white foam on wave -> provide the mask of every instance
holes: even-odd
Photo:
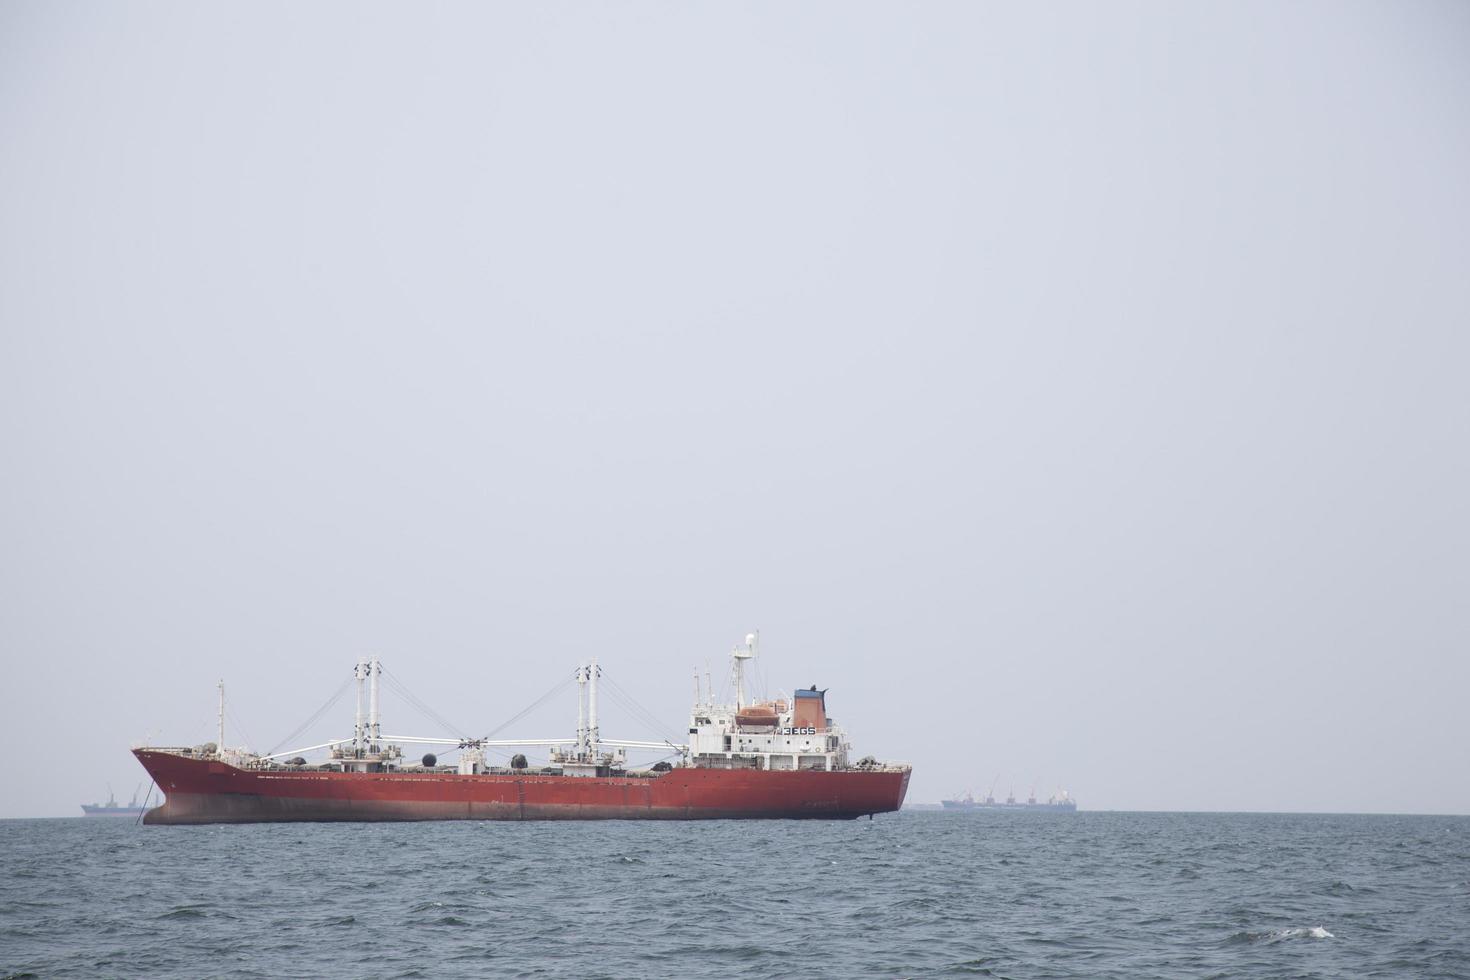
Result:
[[[1333,933],[1321,926],[1305,927],[1277,930],[1268,934],[1264,939],[1268,942],[1275,942],[1289,939],[1300,938],[1323,939],[1336,938]]]

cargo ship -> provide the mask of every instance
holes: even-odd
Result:
[[[1035,812],[1077,812],[1077,804],[1064,789],[1044,802],[1037,800],[1034,789],[1025,801],[1017,801],[1013,791],[1005,801],[997,801],[989,792],[984,799],[976,799],[969,792],[958,798],[941,801],[943,809],[964,811],[979,810],[1001,810]]]
[[[137,791],[141,788],[141,784],[135,791],[131,800],[125,807],[117,802],[110,786],[107,803],[81,804],[84,817],[131,817],[136,818],[144,812],[145,807],[138,803]]]
[[[773,699],[748,703],[745,693],[745,667],[758,651],[755,633],[732,651],[730,703],[717,703],[708,673],[703,691],[697,670],[686,742],[606,739],[599,730],[598,695],[602,672],[595,659],[576,668],[577,724],[573,738],[511,739],[382,735],[379,707],[382,664],[376,658],[356,664],[357,707],[352,737],[267,755],[225,747],[223,683],[220,687],[219,741],[191,747],[142,747],[133,752],[163,793],[163,803],[144,814],[148,825],[293,821],[397,821],[434,820],[855,818],[899,810],[908,788],[911,766],[867,757],[851,762],[848,735],[826,714],[826,691],[812,687]],[[667,758],[642,769],[628,765],[628,750],[665,751]],[[459,757],[454,765],[442,764],[433,751],[405,762],[404,745],[428,746]],[[548,751],[546,765],[531,766],[523,752],[539,746]],[[505,766],[488,764],[487,753],[515,751]],[[325,751],[326,759],[311,764],[305,756]]]

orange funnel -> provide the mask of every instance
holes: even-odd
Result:
[[[827,719],[825,709],[825,690],[819,692],[814,686],[808,690],[796,690],[795,695],[795,705],[793,717],[793,727],[808,727],[823,731],[827,726]]]

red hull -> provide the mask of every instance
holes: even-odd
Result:
[[[164,804],[147,812],[143,823],[160,824],[295,821],[389,821],[465,819],[667,819],[850,818],[898,810],[906,794],[909,770],[778,771],[741,769],[679,768],[646,777],[575,777],[538,774],[362,773],[283,770],[244,770],[219,762],[142,749],[134,753],[165,794]]]

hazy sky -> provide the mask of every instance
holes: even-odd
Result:
[[[1085,808],[1470,811],[1470,383],[1470,5],[1459,3],[702,4],[2,3],[0,16],[0,741],[13,757],[0,784],[0,816],[56,815],[145,779],[128,745],[210,739],[217,678],[228,681],[235,740],[266,750],[298,725],[371,653],[441,715],[482,733],[519,711],[590,655],[676,733],[685,727],[695,665],[722,673],[730,644],[758,626],[771,690],[819,683],[859,753],[913,762],[912,801],[972,788],[1071,790]],[[570,735],[576,706],[568,694],[516,728],[525,737]],[[387,728],[441,733],[386,693]],[[313,736],[350,735],[351,702],[343,701]],[[608,704],[603,733],[652,734]]]

